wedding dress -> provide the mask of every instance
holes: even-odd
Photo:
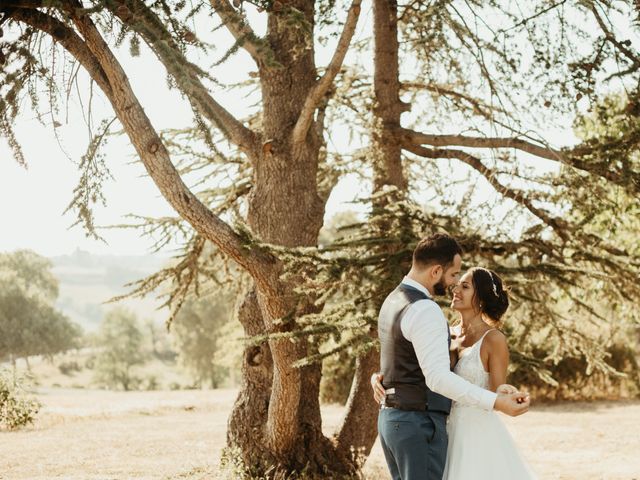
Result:
[[[447,428],[449,439],[447,458],[443,480],[528,480],[536,478],[523,460],[511,436],[496,412],[463,405],[454,402],[448,422]],[[480,355],[480,349],[487,332],[473,345],[463,350],[454,371],[468,381],[485,389],[489,389],[489,373],[484,370]]]

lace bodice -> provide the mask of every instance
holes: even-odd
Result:
[[[482,388],[489,389],[489,373],[485,371],[481,360],[480,353],[482,342],[485,337],[492,329],[486,332],[478,341],[471,346],[467,348],[461,353],[458,361],[454,369],[455,373],[470,382]]]

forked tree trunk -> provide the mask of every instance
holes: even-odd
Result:
[[[312,43],[302,52],[295,49],[305,42],[301,34],[287,27],[282,17],[270,15],[267,38],[283,68],[279,69],[264,68],[260,70],[263,100],[262,152],[253,162],[254,180],[249,205],[248,220],[250,227],[265,242],[290,247],[316,245],[319,231],[323,223],[324,204],[317,191],[318,156],[321,143],[314,128],[310,128],[302,144],[293,145],[292,134],[306,99],[316,82],[316,72]],[[310,475],[326,476],[328,472],[351,473],[352,465],[342,456],[337,454],[334,445],[323,435],[319,399],[321,364],[294,369],[293,363],[317,351],[317,346],[302,338],[294,342],[287,340],[272,340],[267,344],[246,350],[243,371],[243,386],[231,418],[228,438],[230,446],[240,450],[246,465],[252,468],[254,474],[276,476],[304,470]],[[303,278],[294,276],[274,296],[260,290],[249,295],[239,313],[247,335],[292,331],[297,328],[295,319],[301,315],[319,311],[312,303],[314,299],[296,296],[292,291]],[[304,13],[308,22],[313,23],[313,1],[296,1],[289,3]],[[275,322],[281,318],[287,318],[286,322]]]
[[[253,474],[275,476],[304,471],[309,478],[339,478],[353,475],[356,469],[350,446],[368,454],[375,438],[375,409],[362,407],[373,402],[361,379],[366,378],[366,388],[372,367],[369,355],[358,371],[344,425],[335,439],[331,440],[323,435],[319,398],[321,365],[317,364],[298,369],[291,366],[295,361],[317,352],[318,346],[302,339],[294,343],[288,340],[276,340],[260,347],[261,359],[268,350],[273,356],[273,384],[265,367],[258,372],[248,365],[247,357],[252,358],[251,350],[245,352],[244,383],[230,423],[229,443],[240,450],[247,466],[255,467]],[[321,141],[315,128],[310,128],[303,142],[297,145],[292,142],[293,131],[306,99],[316,82],[312,43],[305,52],[296,52],[296,48],[305,42],[299,34],[294,34],[275,16],[270,16],[267,38],[284,69],[261,69],[263,104],[263,147],[260,158],[254,161],[254,185],[249,204],[249,225],[260,238],[269,243],[291,247],[316,245],[324,214],[324,205],[317,191],[318,160]],[[318,311],[319,307],[313,306],[313,299],[291,295],[300,278],[293,277],[276,298],[257,291],[256,298],[264,324],[248,324],[242,319],[246,334],[296,330],[295,317]],[[304,13],[309,22],[313,24],[313,1],[290,2]],[[237,425],[240,418],[251,419],[249,425]],[[274,324],[275,320],[283,317],[292,319],[282,324]],[[252,402],[258,402],[255,411]],[[248,427],[253,434],[246,435]]]
[[[355,374],[343,424],[332,441],[322,435],[319,399],[320,364],[295,371],[289,366],[301,357],[315,352],[316,347],[303,341],[294,349],[288,341],[271,341],[270,351],[281,358],[280,368],[276,362],[273,378],[279,389],[266,395],[270,377],[266,373],[258,383],[245,358],[245,382],[232,418],[230,444],[239,448],[247,466],[274,466],[281,474],[304,470],[307,475],[322,478],[352,475],[356,472],[353,454],[368,455],[376,437],[377,405],[372,401],[369,379],[378,366],[379,353],[374,349],[357,359]],[[323,214],[323,206],[316,189],[317,166],[320,143],[315,128],[310,129],[303,147],[295,149],[288,140],[308,92],[313,86],[315,75],[312,50],[294,58],[278,58],[287,67],[283,70],[266,70],[261,72],[264,107],[264,146],[261,158],[254,164],[255,180],[249,211],[249,224],[262,239],[274,244],[290,246],[315,245]],[[401,164],[400,147],[391,134],[392,129],[400,125],[400,114],[406,109],[399,100],[397,41],[397,10],[394,2],[380,1],[375,2],[376,54],[376,93],[380,98],[376,114],[383,127],[375,138],[374,147],[378,156],[375,175],[375,190],[389,184],[403,189],[405,182]],[[311,311],[310,299],[298,298],[271,298],[258,292],[257,298],[266,331],[295,329],[295,322],[275,327],[269,323],[279,316],[298,315]],[[269,422],[277,412],[272,405],[265,409],[264,401],[279,402],[283,396],[296,410],[290,409],[287,417],[279,420],[292,422],[295,442],[286,444],[287,435],[274,435],[285,440],[285,445],[270,445]],[[269,36],[275,51],[287,51],[299,40],[285,34],[275,22],[269,24]],[[238,418],[252,419],[249,425],[237,426]],[[263,333],[256,329],[250,330],[244,321],[246,334]],[[259,403],[259,407],[253,411],[247,398]],[[264,467],[258,467],[254,473],[265,475]],[[261,357],[268,347],[264,344],[260,351]],[[252,410],[252,416],[241,413]],[[245,435],[248,427],[253,435]],[[380,295],[386,293],[382,285]],[[300,8],[309,2],[300,2]],[[282,90],[290,93],[283,97]],[[305,10],[311,18],[313,12]],[[251,357],[251,350],[244,355]]]

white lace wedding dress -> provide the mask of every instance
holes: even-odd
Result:
[[[443,480],[526,480],[536,478],[523,460],[511,436],[496,412],[462,405],[454,402],[449,418],[447,427],[449,439],[447,458]],[[484,369],[480,356],[480,348],[486,332],[481,339],[472,346],[462,351],[454,372],[472,383],[486,389],[489,387],[489,375]]]

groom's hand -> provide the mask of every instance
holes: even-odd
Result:
[[[379,373],[374,373],[371,377],[371,386],[373,390],[374,399],[379,405],[384,400],[385,396],[385,390],[382,384],[383,375]]]
[[[515,387],[509,384],[502,384],[496,389],[496,393],[509,395],[510,394],[517,393],[518,389]]]
[[[515,417],[524,414],[529,410],[530,404],[530,398],[527,392],[518,392],[506,394],[498,392],[498,396],[494,405],[494,409]]]

